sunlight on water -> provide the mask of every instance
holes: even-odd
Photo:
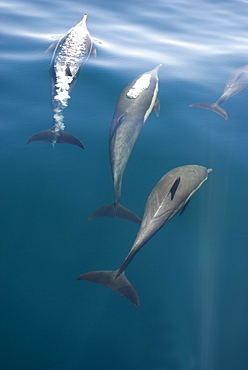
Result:
[[[4,3],[0,5],[5,12],[10,11],[14,14],[27,18],[35,16],[38,21],[36,26],[34,22],[31,29],[28,22],[18,24],[18,28],[9,20],[3,23],[0,29],[2,33],[16,35],[20,37],[47,40],[57,31],[64,33],[79,21],[78,13],[89,13],[88,27],[93,37],[100,39],[102,44],[99,48],[99,56],[98,65],[107,68],[120,68],[131,67],[137,63],[143,62],[148,66],[164,63],[167,67],[173,67],[170,77],[179,75],[187,79],[195,78],[202,75],[205,63],[215,56],[219,56],[224,69],[228,67],[228,55],[241,54],[247,47],[246,34],[239,34],[239,29],[246,26],[246,18],[241,12],[233,17],[229,16],[230,12],[235,12],[235,5],[227,3],[215,4],[201,1],[193,9],[187,1],[176,1],[173,5],[162,2],[157,2],[149,10],[137,4],[132,4],[131,9],[122,4],[119,12],[104,8],[95,10],[93,6],[82,6],[72,2],[70,7],[71,17],[69,22],[63,14],[63,6],[58,9],[59,13],[56,17],[38,3],[30,7],[29,3],[24,2],[14,4]],[[49,21],[51,27],[44,27],[42,20]],[[100,58],[103,50],[108,53],[108,57]],[[195,32],[190,32],[193,23]],[[182,73],[182,69],[187,70],[187,73]],[[241,7],[243,2],[239,2]],[[213,75],[217,74],[213,70]]]

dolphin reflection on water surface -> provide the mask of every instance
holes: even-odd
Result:
[[[134,288],[125,275],[125,271],[128,266],[136,254],[155,233],[173,217],[180,211],[183,213],[186,208],[191,197],[201,186],[207,180],[208,175],[213,169],[208,169],[202,166],[194,165],[186,165],[174,169],[165,174],[153,189],[147,201],[140,227],[135,240],[127,256],[119,269],[110,271],[95,271],[82,274],[76,279],[81,280],[86,280],[94,282],[110,288],[116,291],[123,296],[125,296],[137,307],[139,304],[139,298]]]
[[[54,50],[50,66],[50,71],[52,95],[53,119],[53,125],[50,129],[39,132],[30,137],[27,142],[40,141],[55,143],[66,143],[75,145],[84,148],[83,143],[76,137],[64,130],[65,126],[63,121],[64,117],[62,112],[67,105],[70,98],[69,94],[77,79],[83,66],[86,62],[91,54],[95,52],[92,39],[86,25],[87,17],[85,13],[80,22],[69,30],[66,35],[62,37],[56,42],[52,44],[49,48]]]
[[[241,91],[248,86],[248,65],[243,65],[233,72],[230,76],[225,86],[223,94],[220,97],[215,103],[198,103],[192,104],[188,107],[195,107],[204,108],[212,111],[222,116],[223,118],[228,119],[228,116],[224,108],[220,107],[220,105]]]
[[[109,136],[109,149],[115,197],[115,203],[113,204],[101,207],[89,216],[89,220],[97,217],[101,217],[105,216],[126,219],[134,222],[140,224],[140,218],[132,212],[120,204],[122,182],[123,174],[132,151],[144,124],[151,112],[153,108],[157,117],[159,115],[160,107],[160,103],[157,97],[158,89],[158,72],[162,65],[160,64],[152,70],[144,73],[132,81],[122,92],[117,103],[111,124]]]

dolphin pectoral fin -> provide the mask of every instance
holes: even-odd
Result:
[[[188,206],[188,205],[190,201],[190,198],[184,205],[181,210],[179,216],[181,216],[185,211]]]
[[[124,271],[120,274],[118,274],[119,269],[114,271],[96,271],[85,273],[79,276],[76,280],[87,280],[110,288],[118,292],[122,296],[126,296],[137,308],[139,305],[139,298],[133,286],[128,280],[125,275]]]
[[[171,194],[171,199],[172,201],[174,197],[180,182],[180,177],[176,179],[172,187],[171,188],[169,193]]]
[[[140,224],[141,223],[141,219],[135,214],[128,209],[119,204],[118,204],[117,208],[115,204],[116,203],[109,205],[101,207],[91,214],[88,219],[89,220],[100,217],[110,217],[124,219],[131,221],[135,223]]]
[[[195,107],[202,108],[213,111],[214,112],[220,115],[225,119],[227,120],[228,119],[228,115],[225,110],[216,103],[194,103],[196,104],[192,104],[188,107]]]
[[[42,131],[41,131],[33,135],[27,140],[27,144],[34,141],[39,141],[52,142],[50,143],[54,142],[55,138],[55,136],[54,131],[53,131],[50,129]]]
[[[160,112],[160,101],[157,97],[153,108],[156,116],[158,117]]]
[[[84,149],[84,145],[83,144],[78,138],[71,134],[65,131],[60,131],[56,142],[60,144],[71,144],[82,148],[83,149]]]

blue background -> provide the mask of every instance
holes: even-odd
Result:
[[[1,294],[0,325],[1,346],[0,367],[7,370],[32,369],[80,370],[84,369],[157,370],[248,370],[248,271],[247,194],[248,174],[247,155],[248,131],[247,90],[244,90],[223,105],[230,117],[228,121],[212,112],[187,106],[200,101],[213,102],[218,99],[231,72],[248,62],[248,3],[244,0],[222,1],[185,0],[151,1],[29,1],[0,1],[0,37],[1,109],[0,137],[1,193],[1,248],[0,252]],[[187,164],[197,164],[213,168],[208,180],[196,194],[182,217],[177,216],[149,241],[127,269],[127,276],[138,292],[141,302],[138,310],[127,300],[109,289],[76,279],[78,275],[93,270],[118,268],[129,251],[138,229],[136,225],[124,220],[104,218],[88,222],[87,218],[96,208],[114,201],[108,150],[109,127],[119,94],[128,83],[142,73],[152,69],[159,63],[164,64],[159,73],[160,116],[150,115],[141,133],[124,174],[122,194],[122,204],[141,216],[149,193],[162,176],[172,168]],[[65,111],[66,130],[80,138],[86,150],[70,145],[55,145],[39,142],[25,145],[29,136],[52,125],[49,72],[51,54],[44,52],[52,42],[79,21],[84,13],[88,13],[88,28],[92,36],[102,41],[97,47],[97,58],[91,57],[82,70]]]

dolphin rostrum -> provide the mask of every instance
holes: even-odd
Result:
[[[136,254],[155,233],[173,217],[180,211],[183,213],[186,208],[191,197],[201,186],[207,179],[209,174],[212,170],[202,166],[194,165],[186,165],[174,169],[165,174],[153,189],[147,201],[140,227],[135,240],[127,256],[119,269],[111,271],[95,271],[82,274],[76,279],[91,281],[113,289],[123,296],[125,296],[137,307],[139,304],[139,298],[134,288],[125,275],[125,270],[128,266]]]
[[[129,158],[143,126],[153,108],[157,117],[159,115],[160,107],[160,103],[157,97],[158,89],[158,71],[162,65],[160,64],[152,70],[144,73],[132,81],[122,92],[118,100],[110,128],[109,139],[109,150],[115,197],[115,203],[110,205],[104,206],[98,209],[90,215],[89,220],[98,217],[106,216],[126,219],[134,222],[140,224],[141,219],[132,212],[120,204],[122,182],[123,174]]]
[[[223,103],[241,91],[248,86],[248,65],[243,65],[233,72],[230,76],[225,86],[223,94],[220,97],[215,103],[198,103],[192,104],[188,107],[195,107],[204,108],[212,111],[222,116],[223,118],[228,119],[228,116],[225,110],[221,107],[219,105]]]
[[[70,97],[69,93],[74,85],[80,73],[81,69],[88,59],[91,53],[95,53],[92,39],[86,25],[87,18],[87,14],[84,14],[80,22],[69,30],[66,35],[62,37],[56,42],[52,44],[49,48],[54,50],[50,66],[50,71],[52,95],[53,119],[53,125],[50,129],[36,133],[28,139],[27,143],[34,141],[44,141],[54,143],[66,143],[75,145],[84,148],[83,143],[76,137],[65,131],[64,130],[65,126],[63,122],[64,117],[62,112],[67,105]]]

